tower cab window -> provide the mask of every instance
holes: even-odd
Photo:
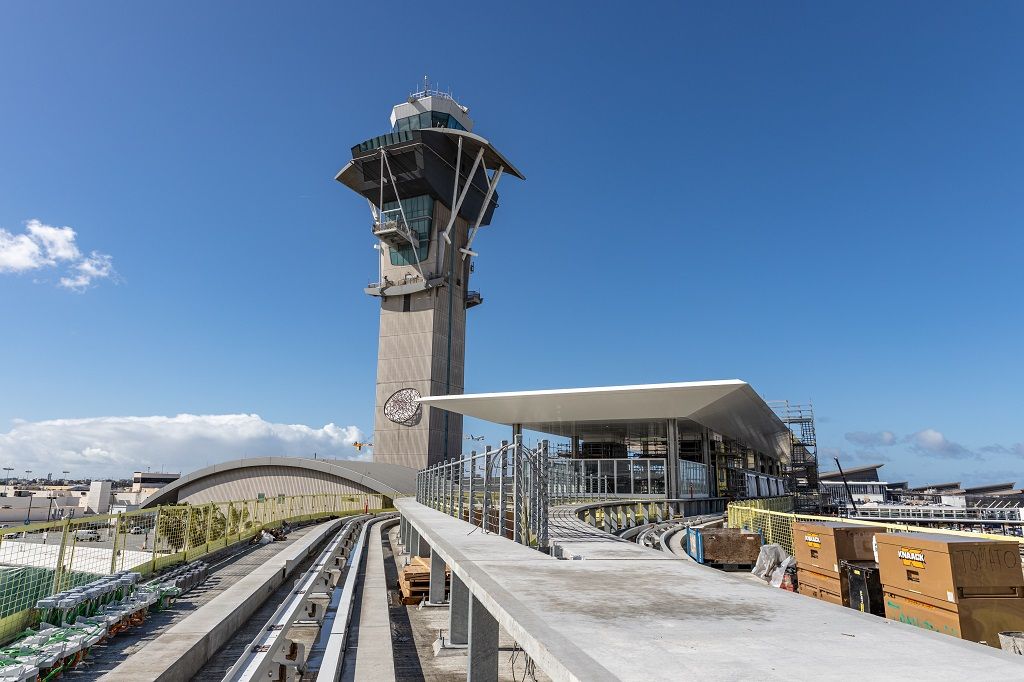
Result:
[[[461,125],[456,118],[446,113],[434,111],[430,111],[397,120],[392,131],[397,132],[426,128],[451,128],[461,130],[465,130],[464,126]]]

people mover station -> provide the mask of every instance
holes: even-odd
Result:
[[[583,488],[580,492],[603,496],[684,498],[691,497],[760,497],[784,493],[783,466],[791,461],[792,435],[786,424],[746,382],[735,380],[658,384],[441,396],[420,398],[421,404],[453,413],[508,426],[512,438],[526,431],[562,441],[548,451],[565,459]]]

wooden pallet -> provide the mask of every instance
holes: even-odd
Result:
[[[421,601],[428,598],[430,582],[430,560],[423,557],[412,557],[409,564],[400,570],[398,584],[401,602],[406,605],[412,605],[417,604]],[[445,591],[450,588],[450,569],[445,569]]]

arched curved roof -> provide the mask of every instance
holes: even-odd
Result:
[[[176,502],[181,489],[204,478],[227,471],[272,466],[309,470],[329,474],[369,489],[393,499],[415,493],[416,469],[387,463],[343,460],[327,460],[287,457],[261,457],[224,462],[195,471],[154,492],[141,506],[148,507]]]

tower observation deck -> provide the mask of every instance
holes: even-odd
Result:
[[[381,306],[375,410],[374,460],[419,468],[462,453],[462,418],[437,408],[421,407],[417,399],[423,396],[461,394],[464,388],[466,310],[484,301],[478,292],[469,290],[469,279],[473,270],[474,242],[480,229],[490,224],[499,201],[496,188],[503,175],[524,176],[484,138],[474,133],[469,111],[450,95],[426,85],[392,108],[390,132],[367,139],[351,148],[352,157],[335,178],[368,200],[371,217],[371,233],[377,241],[378,263],[377,279],[365,288],[366,293],[379,299]]]

